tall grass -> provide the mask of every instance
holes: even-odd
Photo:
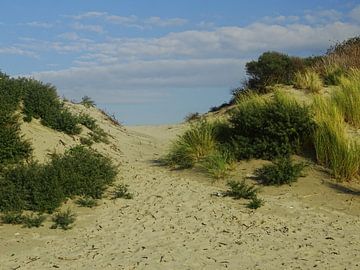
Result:
[[[212,154],[208,156],[203,159],[200,165],[209,175],[215,179],[223,179],[230,175],[229,174],[230,171],[235,169],[235,159],[233,155],[229,151],[223,150],[225,151],[216,151]]]
[[[345,121],[357,128],[360,128],[360,69],[351,69],[346,76],[342,76],[340,79],[339,88],[333,93],[332,98],[342,114],[343,114]]]
[[[333,176],[336,178],[344,180],[350,180],[358,175],[360,171],[360,146],[359,141],[354,138],[349,137],[346,131],[345,123],[341,112],[334,104],[332,99],[326,99],[323,97],[315,97],[313,106],[316,113],[315,118],[317,125],[313,138],[313,141],[316,152],[316,156],[319,163],[322,164],[331,169]]]
[[[210,155],[215,151],[217,147],[217,143],[215,139],[215,126],[207,122],[203,121],[194,125],[182,135],[175,141],[173,143],[167,156],[163,160],[165,164],[173,167],[182,168],[190,168],[194,166],[198,162],[206,156]]]
[[[319,74],[312,70],[307,70],[304,72],[297,72],[295,75],[294,79],[294,83],[295,87],[302,89],[305,89],[313,93],[319,93],[323,87],[323,83],[319,75]]]

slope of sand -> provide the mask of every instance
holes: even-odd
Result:
[[[308,169],[307,175],[292,186],[262,188],[260,195],[267,203],[255,212],[246,208],[245,201],[211,196],[214,192],[225,190],[224,182],[211,183],[207,177],[197,171],[173,171],[157,165],[156,160],[165,153],[170,141],[185,128],[181,125],[130,127],[126,129],[111,125],[97,110],[91,109],[90,114],[99,120],[100,126],[110,134],[111,145],[100,144],[95,147],[108,156],[120,167],[117,183],[126,183],[135,197],[131,200],[111,200],[105,197],[97,208],[89,209],[79,208],[70,201],[65,204],[64,208],[70,207],[78,214],[74,228],[68,231],[50,230],[50,220],[41,228],[27,229],[18,226],[0,225],[0,269],[360,269],[360,191],[341,185],[332,185],[325,173],[313,168]],[[42,149],[36,151],[35,156],[41,161],[46,153],[55,150],[60,151],[79,140],[42,127],[35,122],[23,127],[24,136]],[[236,179],[241,179],[262,162],[240,162]],[[73,110],[83,110],[80,106]]]

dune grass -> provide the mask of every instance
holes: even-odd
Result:
[[[200,165],[212,178],[217,179],[223,179],[229,176],[230,171],[234,170],[235,168],[235,159],[233,155],[233,154],[226,150],[222,151],[216,151],[212,154],[206,157],[201,161]]]
[[[198,162],[205,157],[215,152],[217,147],[217,143],[215,137],[215,129],[213,125],[207,122],[203,121],[192,125],[190,129],[188,130],[175,141],[173,143],[167,156],[163,160],[164,163],[172,167],[181,168],[191,168]]]
[[[318,73],[317,73],[313,70],[308,69],[304,72],[297,72],[294,77],[294,84],[296,88],[305,89],[311,92],[312,93],[319,93],[323,87],[323,83]]]
[[[340,78],[339,89],[333,92],[332,98],[334,102],[339,109],[343,116],[346,122],[355,127],[360,128],[360,69],[352,69],[348,72],[347,76],[343,76]]]
[[[313,107],[316,113],[315,118],[317,126],[313,136],[313,141],[316,152],[317,161],[321,164],[331,169],[333,176],[338,179],[345,180],[350,180],[359,175],[360,165],[360,144],[358,140],[349,136],[346,131],[346,127],[342,113],[334,103],[333,99],[327,99],[323,97],[315,97]]]

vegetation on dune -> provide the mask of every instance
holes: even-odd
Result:
[[[4,174],[0,179],[0,211],[16,211],[27,210],[53,212],[65,199],[76,195],[85,196],[89,196],[93,198],[100,198],[105,190],[106,186],[113,182],[117,173],[115,168],[111,163],[110,159],[103,156],[94,150],[89,149],[79,146],[77,146],[65,152],[65,155],[53,155],[50,163],[42,165],[34,162],[22,165],[6,170]]]
[[[283,158],[275,160],[273,164],[263,166],[255,171],[256,177],[260,180],[262,184],[267,185],[277,185],[290,184],[298,179],[302,174],[303,169],[306,165],[303,163],[293,163],[291,159],[287,157],[288,158]]]
[[[319,93],[323,87],[323,83],[318,73],[312,70],[307,70],[304,72],[297,72],[294,77],[294,85],[296,88],[305,89],[311,92],[312,93]]]
[[[56,213],[55,214],[52,218],[52,220],[54,223],[51,227],[51,229],[55,229],[60,228],[64,230],[68,230],[72,228],[72,226],[76,219],[76,215],[69,209],[65,210],[67,211],[60,211]]]

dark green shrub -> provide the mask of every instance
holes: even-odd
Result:
[[[97,201],[91,197],[82,197],[75,201],[79,206],[91,208],[97,206]]]
[[[78,117],[78,119],[79,123],[85,126],[89,129],[93,131],[94,130],[98,127],[94,118],[87,114],[81,113]]]
[[[72,228],[72,226],[71,226],[75,221],[76,217],[74,213],[72,213],[70,209],[66,209],[68,210],[62,212],[58,212],[53,216],[52,220],[54,223],[51,227],[51,229],[55,229],[60,228],[64,230],[67,230]]]
[[[42,125],[43,124],[58,131],[62,131],[68,134],[78,134],[82,131],[78,125],[78,121],[77,117],[71,114],[68,110],[64,109],[63,105],[60,101],[56,91],[55,87],[48,84],[43,84],[42,82],[34,80],[27,80],[25,84],[24,104],[24,108],[25,120],[29,122],[32,117],[37,118],[41,118]]]
[[[37,227],[37,228],[40,227],[45,220],[46,218],[46,216],[42,215],[34,215],[33,213],[30,215],[26,215],[22,216],[22,222],[23,226],[28,228]]]
[[[270,165],[266,165],[261,168],[256,170],[255,174],[262,184],[267,185],[277,185],[290,184],[298,179],[302,174],[303,169],[306,165],[303,163],[293,163],[290,158],[283,158],[275,161]]]
[[[253,197],[247,205],[248,208],[252,209],[256,209],[260,207],[264,204],[264,201],[262,199],[255,197]]]
[[[11,224],[15,225],[24,223],[23,222],[22,212],[21,214],[21,212],[6,212],[1,215],[1,223],[6,224]]]
[[[27,165],[21,165],[5,171],[3,177],[0,177],[0,211],[12,211],[29,210],[43,212],[43,211],[52,212],[67,198],[75,195],[88,196],[95,198],[100,198],[108,184],[114,180],[117,173],[115,167],[111,164],[111,160],[103,156],[94,150],[85,148],[80,146],[77,146],[67,151],[62,155],[53,155],[50,163],[43,165],[36,163],[31,163]]]
[[[232,133],[232,140],[229,142],[237,159],[257,158],[270,159],[280,156],[288,155],[299,152],[303,146],[308,142],[314,128],[314,123],[310,109],[306,105],[301,105],[294,100],[277,91],[272,99],[267,99],[256,96],[251,96],[242,100],[239,104],[237,109],[231,117],[230,122],[233,128]]]
[[[242,198],[247,199],[251,199],[255,197],[256,197],[258,189],[254,186],[250,186],[245,183],[245,181],[239,182],[234,181],[230,181],[226,184],[228,185],[230,189],[224,194],[227,196],[232,197],[235,199],[240,199]]]
[[[116,186],[113,192],[112,193],[112,199],[122,198],[127,199],[131,199],[133,198],[133,194],[131,194],[128,190],[128,185],[120,184]]]
[[[84,137],[81,137],[80,139],[80,143],[83,145],[90,146],[95,142],[90,138]]]
[[[282,83],[283,84],[291,84],[295,73],[302,70],[306,67],[306,63],[303,59],[295,57],[290,57],[285,54],[277,52],[265,52],[259,57],[257,61],[253,61],[246,63],[246,72],[249,77],[246,87],[261,92],[266,92],[266,86],[270,86],[276,84]]]

